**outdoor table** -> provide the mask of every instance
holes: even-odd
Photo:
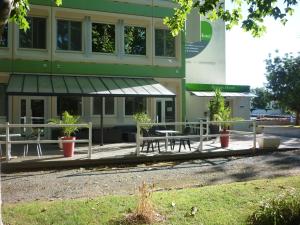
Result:
[[[156,130],[157,133],[165,134],[166,135],[165,146],[166,152],[168,149],[168,140],[169,134],[179,133],[177,132],[179,131],[171,130]]]
[[[17,133],[10,133],[8,139],[9,142],[10,140],[10,138],[13,137],[21,137],[21,134]],[[10,160],[11,156],[11,143],[9,143],[8,146],[8,157]],[[0,138],[6,138],[6,134],[0,134]],[[2,154],[1,143],[0,145],[0,150],[1,156]]]

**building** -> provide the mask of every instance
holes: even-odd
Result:
[[[173,14],[174,2],[167,0],[105,0],[100,3],[96,0],[85,1],[81,0],[64,0],[62,7],[56,7],[52,0],[31,0],[31,7],[28,19],[31,28],[25,32],[21,30],[14,24],[8,24],[1,38],[0,49],[0,122],[21,123],[45,123],[51,118],[60,116],[62,112],[66,110],[73,114],[80,115],[85,122],[92,121],[95,128],[101,125],[107,128],[119,127],[126,125],[133,125],[132,115],[136,112],[146,110],[155,121],[180,121],[185,118],[185,67],[184,38],[182,34],[173,39],[163,22],[164,17]]]
[[[245,119],[250,119],[250,98],[254,96],[250,92],[250,86],[244,85],[231,85],[226,83],[226,61],[225,52],[226,48],[225,41],[225,23],[222,21],[211,22],[203,18],[201,18],[196,9],[189,15],[186,26],[186,110],[186,119],[189,121],[196,121],[202,118],[207,118],[209,115],[208,107],[210,99],[214,96],[215,89],[220,89],[226,100],[227,105],[231,108],[233,118],[234,117],[239,117]]]

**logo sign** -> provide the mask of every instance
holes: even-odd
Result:
[[[210,41],[212,37],[212,27],[210,23],[206,21],[201,21],[201,36],[199,41],[190,43],[186,43],[186,58],[190,58],[194,57],[199,54],[206,48]]]

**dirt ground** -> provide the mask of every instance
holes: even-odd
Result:
[[[116,194],[120,195],[127,194],[134,194],[138,186],[144,181],[154,183],[157,190],[174,189],[178,189],[188,187],[192,187],[249,180],[263,178],[270,178],[281,176],[300,175],[300,150],[293,150],[295,151],[279,152],[261,156],[249,157],[236,157],[201,160],[196,160],[184,162],[174,162],[154,164],[149,165],[141,164],[135,167],[117,168],[92,168],[88,169],[84,168],[68,170],[50,171],[26,172],[10,174],[2,174],[2,200],[4,204],[22,201],[49,200],[63,199],[86,198],[94,197],[104,195]]]

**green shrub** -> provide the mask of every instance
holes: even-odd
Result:
[[[294,190],[290,190],[283,193],[274,198],[264,201],[254,213],[248,218],[247,223],[249,225],[300,225],[300,197],[299,193],[297,194]]]

